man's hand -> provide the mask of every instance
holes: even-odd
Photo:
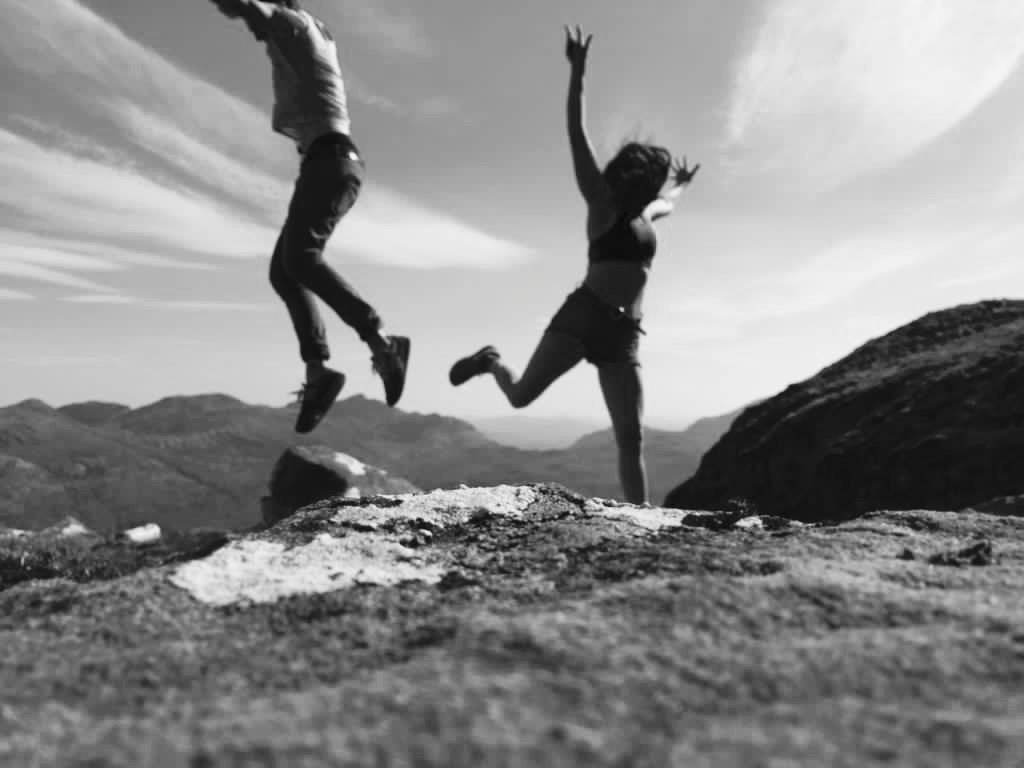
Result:
[[[673,162],[671,168],[675,186],[679,187],[688,185],[697,173],[700,167],[699,162],[691,170],[687,166],[687,161],[685,155],[681,162],[677,157]]]
[[[274,3],[257,0],[210,0],[215,7],[225,16],[231,19],[242,19],[255,38],[260,41],[265,41],[269,33],[270,22],[279,6]]]
[[[582,73],[585,68],[586,59],[592,37],[592,34],[588,34],[584,40],[582,30],[578,24],[573,31],[567,24],[565,27],[566,37],[565,52],[574,72]]]

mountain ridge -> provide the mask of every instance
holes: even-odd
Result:
[[[1024,300],[995,299],[931,312],[863,344],[806,380],[794,384],[740,414],[726,434],[703,457],[696,472],[666,497],[666,507],[720,508],[732,498],[741,498],[768,512],[804,520],[843,519],[871,509],[960,509],[992,498],[1024,494],[1024,335]]]
[[[0,410],[0,425],[15,426],[0,433],[0,452],[31,464],[36,470],[11,465],[7,473],[18,480],[0,491],[0,523],[25,528],[46,527],[48,517],[73,507],[86,524],[98,530],[150,521],[172,530],[207,525],[229,528],[244,527],[259,519],[259,504],[274,462],[288,447],[322,444],[389,471],[426,490],[469,484],[491,485],[506,482],[557,482],[589,495],[617,499],[619,492],[614,444],[606,439],[586,448],[530,450],[506,446],[489,439],[468,421],[438,413],[405,412],[359,394],[338,401],[317,432],[309,436],[294,435],[295,406],[253,405],[222,393],[170,396],[133,408],[91,400],[54,408],[40,400],[28,400]],[[699,450],[686,441],[678,442],[670,432],[651,431],[647,453],[652,496],[662,495],[697,466]],[[43,499],[61,502],[49,513]],[[39,502],[33,501],[32,488],[39,490]]]

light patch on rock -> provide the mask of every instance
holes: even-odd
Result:
[[[264,540],[239,540],[200,560],[192,561],[177,568],[169,579],[203,602],[220,605],[248,602],[269,603],[285,596],[328,592],[361,583],[387,586],[410,580],[435,584],[448,568],[445,551],[402,546],[403,533],[383,533],[388,523],[421,521],[426,532],[459,526],[487,516],[521,518],[538,499],[538,492],[530,486],[503,485],[492,487],[468,487],[384,496],[377,503],[337,506],[323,525],[348,529],[341,538],[324,533],[309,543],[288,548],[284,543]],[[681,525],[683,519],[694,512],[648,506],[639,506],[603,499],[587,499],[582,514],[620,520],[652,532]]]
[[[521,517],[536,500],[537,494],[531,487],[502,485],[493,487],[447,489],[415,494],[399,494],[386,497],[401,503],[394,506],[372,504],[364,506],[343,507],[337,510],[332,519],[335,524],[357,523],[362,526],[377,527],[386,522],[397,519],[408,520],[421,519],[441,528],[463,524],[482,510],[496,516]]]
[[[87,535],[91,533],[90,530],[78,521],[70,521],[59,530],[59,535],[63,537],[71,537]]]
[[[623,520],[648,530],[656,531],[665,528],[678,527],[682,524],[682,520],[691,513],[681,510],[647,506],[640,506],[622,503],[611,500],[592,498],[585,501],[583,511],[587,514]]]
[[[367,466],[352,456],[339,452],[335,452],[332,458],[337,463],[343,465],[350,474],[357,476],[362,476],[367,474]]]
[[[521,516],[538,497],[532,488],[506,485],[490,488],[464,488],[385,497],[400,503],[393,506],[372,504],[339,508],[329,522],[336,524],[357,523],[360,529],[340,538],[323,533],[310,543],[289,548],[284,543],[262,540],[245,540],[234,542],[203,559],[192,561],[177,568],[169,578],[173,584],[188,591],[199,600],[216,606],[247,602],[269,603],[286,596],[329,592],[362,583],[386,586],[408,581],[436,583],[445,571],[443,554],[411,549],[400,544],[396,536],[376,532],[382,523],[396,519],[427,521],[438,528],[462,524],[483,511],[496,516]]]
[[[325,593],[358,584],[393,585],[408,581],[437,583],[445,571],[443,567],[425,562],[418,552],[403,546],[384,535],[368,533],[339,538],[323,533],[307,544],[288,548],[284,543],[262,540],[245,540],[232,543],[204,559],[185,563],[170,576],[170,581],[204,603],[220,606],[242,603],[269,603],[292,595]]]
[[[350,499],[361,498],[361,492],[359,488],[354,486],[349,486],[346,490],[343,496],[345,498]]]
[[[30,531],[22,529],[4,528],[0,528],[0,539],[15,538],[21,538],[30,535]]]
[[[162,535],[161,529],[158,525],[150,523],[122,531],[119,536],[136,545],[143,545],[152,543],[158,541]]]

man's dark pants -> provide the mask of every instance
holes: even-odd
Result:
[[[323,251],[336,225],[355,203],[362,186],[364,165],[350,139],[342,134],[330,134],[316,140],[304,155],[285,222],[275,248],[270,267],[270,282],[287,307],[298,340],[303,361],[325,361],[330,357],[325,328],[314,297],[321,299],[366,342],[377,335],[381,322],[375,310],[360,297],[353,288],[324,261]]]

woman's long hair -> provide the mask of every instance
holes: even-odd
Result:
[[[642,208],[657,198],[671,171],[672,157],[667,149],[650,143],[635,141],[629,141],[623,145],[605,167],[602,174],[622,204],[630,208]]]

